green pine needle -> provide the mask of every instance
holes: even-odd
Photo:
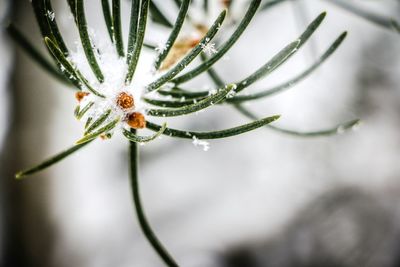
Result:
[[[87,103],[81,110],[79,105],[78,107],[77,105],[77,109],[76,107],[74,114],[75,112],[75,116],[79,121],[94,104],[94,102],[91,102]]]
[[[47,168],[59,162],[65,158],[71,155],[75,152],[79,150],[89,143],[89,142],[78,145],[75,145],[65,150],[60,153],[53,156],[39,164],[31,168],[18,172],[15,176],[16,179],[21,179],[27,176],[34,174]]]
[[[266,125],[275,121],[280,118],[279,114],[274,116],[272,116],[257,120],[256,121],[239,126],[223,130],[214,131],[206,132],[199,132],[183,130],[179,130],[170,128],[166,128],[163,134],[172,137],[182,138],[187,139],[191,139],[194,137],[198,139],[217,139],[226,138],[242,134],[256,129]],[[158,131],[161,129],[161,126],[151,122],[147,121],[146,126],[149,130]]]
[[[129,65],[131,60],[132,54],[133,56],[135,46],[137,41],[138,27],[140,15],[140,0],[131,0],[131,8],[130,25],[128,42],[127,53],[127,64]]]
[[[65,69],[65,72],[69,74],[71,79],[78,80],[80,80],[86,87],[89,91],[96,95],[100,97],[105,98],[105,96],[93,88],[86,79],[80,72],[79,70],[75,69],[75,68],[71,62],[66,58],[62,52],[57,46],[50,38],[46,37],[45,38],[45,42],[47,46],[53,55],[58,61]]]
[[[176,20],[167,41],[164,46],[166,48],[161,51],[160,52],[157,57],[154,64],[155,69],[158,70],[160,67],[162,63],[167,56],[175,42],[180,32],[186,17],[189,7],[191,0],[183,0]]]
[[[84,6],[84,0],[76,0],[76,7],[77,23],[82,45],[89,64],[98,81],[101,83],[104,81],[104,77],[96,58],[95,54],[95,50],[92,45],[88,32],[87,24],[85,15]]]
[[[120,0],[112,0],[112,17],[114,38],[117,50],[118,53],[120,57],[124,57],[124,52],[123,39],[122,32],[121,17],[120,4]]]
[[[222,46],[217,49],[218,50],[211,58],[207,60],[203,63],[192,70],[188,72],[183,75],[176,78],[171,82],[178,84],[183,83],[188,81],[207,70],[214,64],[220,60],[230,49],[238,40],[249,24],[254,16],[262,0],[253,0],[250,4],[248,9],[246,13],[234,32],[226,42]]]
[[[95,120],[92,124],[88,126],[84,134],[85,136],[89,134],[103,124],[107,119],[110,115],[111,113],[111,109],[109,109],[101,115],[100,115],[98,119]]]
[[[309,67],[298,75],[291,79],[277,86],[255,93],[246,95],[242,95],[236,96],[228,100],[228,102],[233,103],[241,103],[246,101],[259,99],[277,94],[289,89],[293,87],[306,78],[314,71],[320,67],[336,50],[341,44],[345,38],[348,32],[343,32],[325,52],[320,58]]]
[[[21,47],[23,51],[27,53],[27,55],[31,57],[31,59],[44,69],[47,72],[58,80],[68,85],[71,85],[71,81],[65,78],[64,74],[57,70],[57,68],[44,57],[18,29],[13,25],[9,23],[7,30],[11,38]]]
[[[150,6],[149,6],[151,17],[151,18],[153,21],[169,28],[172,28],[173,26],[166,16],[161,11],[153,1],[150,1]]]
[[[44,0],[45,12],[45,16],[48,24],[52,33],[52,39],[57,45],[66,57],[69,55],[68,49],[66,45],[58,28],[58,26],[56,22],[55,15],[54,11],[51,5],[51,1],[49,0]]]
[[[126,77],[125,82],[128,86],[130,84],[134,75],[140,55],[143,44],[146,27],[148,10],[149,8],[149,4],[150,0],[142,0],[140,6],[140,14],[138,23],[136,36],[134,44],[129,47],[128,53],[128,57],[130,60],[128,64],[128,72]],[[131,27],[130,31],[131,31],[130,37],[132,36],[134,29],[134,24],[131,19]]]
[[[155,134],[148,136],[141,136],[137,135],[126,129],[123,129],[123,133],[126,138],[132,142],[141,143],[146,143],[154,140],[164,133],[165,129],[166,130],[167,125],[165,122],[156,132]]]
[[[110,131],[115,128],[117,124],[120,120],[120,118],[117,118],[96,131],[94,133],[86,135],[82,138],[77,141],[76,142],[77,145],[82,144],[83,144],[92,140],[93,140],[101,135],[106,133]]]
[[[230,92],[236,90],[236,84],[230,84],[223,88],[222,88],[216,93],[196,103],[192,104],[182,107],[174,109],[148,109],[146,113],[150,116],[166,117],[179,116],[197,112],[213,105],[217,104],[225,99]]]
[[[102,5],[102,9],[107,29],[111,42],[114,42],[114,34],[112,17],[108,0],[101,0]]]
[[[226,15],[226,10],[220,13],[220,14],[204,37],[201,40],[188,54],[166,73],[156,80],[147,86],[147,92],[150,92],[156,90],[161,86],[168,82],[172,79],[188,66],[202,51],[204,46],[208,44],[218,32],[223,21]]]
[[[341,123],[331,128],[319,130],[311,131],[299,131],[286,129],[275,126],[270,125],[266,125],[266,127],[272,130],[285,134],[298,137],[323,137],[341,134],[345,132],[353,129],[359,125],[361,120],[356,119],[347,122]],[[242,114],[248,118],[255,120],[257,120],[257,116],[249,110],[241,105],[235,105],[235,108]]]

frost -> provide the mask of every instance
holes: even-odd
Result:
[[[358,121],[357,123],[352,126],[352,130],[354,131],[358,131],[361,126],[362,122]]]
[[[201,46],[203,50],[203,52],[204,52],[210,56],[218,52],[216,48],[215,47],[215,43],[208,43],[206,44],[202,43]]]
[[[337,133],[339,134],[343,134],[345,131],[345,127],[343,126],[339,126],[337,129]]]
[[[163,89],[168,89],[169,90],[174,88],[175,87],[175,83],[171,82],[167,82],[163,87]]]
[[[203,140],[199,140],[196,136],[192,136],[194,137],[191,139],[193,139],[192,144],[197,147],[199,146],[202,147],[203,151],[208,151],[210,149],[210,145],[209,142]]]
[[[233,98],[236,94],[238,92],[234,91],[237,89],[237,85],[235,83],[233,86],[233,89],[230,91],[229,92],[226,96],[226,98]]]
[[[209,96],[214,95],[219,91],[217,89],[213,89],[209,91],[208,94]]]
[[[47,14],[47,16],[52,22],[55,18],[55,13],[51,11],[48,10],[46,16]]]
[[[198,115],[204,112],[206,110],[203,109],[201,110],[199,110],[194,113],[196,115]]]
[[[226,98],[233,98],[236,94],[237,92],[235,90],[231,90],[226,96]]]
[[[165,95],[163,99],[167,100],[171,100],[174,98],[170,95],[167,95],[166,97]]]
[[[155,51],[156,51],[160,54],[164,52],[168,47],[168,44],[164,43],[159,43],[155,49]]]

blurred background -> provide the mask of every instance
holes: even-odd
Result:
[[[245,33],[225,58],[215,65],[226,81],[232,82],[250,74],[301,33],[320,12],[328,11],[327,17],[308,43],[289,62],[248,90],[255,91],[286,81],[310,65],[346,29],[349,37],[330,59],[312,75],[292,89],[275,96],[250,103],[246,106],[261,116],[283,115],[275,124],[292,130],[309,131],[329,128],[348,120],[361,118],[363,122],[358,130],[327,137],[304,138],[287,135],[265,128],[235,137],[210,142],[210,150],[205,152],[190,141],[172,139],[166,137],[141,147],[140,181],[144,206],[156,233],[180,264],[185,267],[334,266],[400,266],[400,212],[398,204],[400,196],[400,36],[395,32],[378,26],[326,0],[289,1],[257,14]],[[77,266],[88,267],[123,266],[164,266],[141,233],[134,214],[128,176],[128,143],[120,134],[108,141],[97,141],[60,163],[23,181],[13,179],[16,172],[68,147],[80,136],[82,126],[73,116],[75,102],[73,91],[59,83],[41,69],[10,40],[2,27],[0,41],[0,266]],[[199,114],[168,121],[171,127],[208,130],[221,129],[238,125],[249,121],[230,106],[222,105]],[[11,19],[36,46],[45,51],[29,0],[0,0],[0,19],[3,26]],[[53,0],[53,4],[60,29],[73,50],[78,36],[65,0]],[[385,17],[400,18],[400,2],[396,0],[354,0],[348,2]],[[96,29],[96,35],[106,34],[99,1],[85,1],[89,25]],[[169,34],[163,27],[150,22],[146,39],[156,44]],[[242,17],[249,1],[236,0],[230,12],[231,20]],[[160,5],[172,21],[177,10],[169,1],[155,1]],[[188,88],[201,88],[212,85],[205,75],[188,84]],[[130,1],[123,0],[124,33],[127,37]],[[154,53],[145,49],[141,61],[151,63]],[[232,31],[228,27],[218,38],[225,40]],[[191,12],[199,8],[195,0]]]

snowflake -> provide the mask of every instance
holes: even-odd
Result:
[[[210,149],[210,145],[209,142],[203,140],[199,140],[196,136],[192,136],[194,137],[191,139],[193,139],[192,144],[197,147],[198,146],[202,146],[203,151],[207,151]]]
[[[47,11],[47,16],[52,22],[55,18],[55,13],[51,11]]]
[[[159,43],[155,49],[155,51],[159,52],[157,53],[161,53],[163,52],[168,48],[168,44],[163,43]]]
[[[237,85],[234,85],[233,91],[232,89],[226,96],[226,98],[233,98],[236,94],[238,92],[235,91],[237,87]]]
[[[215,47],[215,43],[209,43],[205,44],[201,44],[201,46],[204,52],[207,54],[211,56],[213,54],[214,54],[218,52],[216,48]]]

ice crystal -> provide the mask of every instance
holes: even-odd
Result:
[[[210,96],[215,94],[219,91],[216,89],[212,89],[208,91],[208,95]]]
[[[203,151],[208,151],[210,149],[210,145],[209,142],[203,140],[199,140],[196,136],[192,136],[194,137],[191,139],[193,139],[192,144],[197,147],[199,146],[202,147]]]
[[[233,98],[236,94],[238,92],[235,91],[237,87],[237,85],[235,84],[233,89],[226,95],[226,98]]]
[[[168,48],[168,44],[166,43],[159,43],[155,49],[155,51],[159,52],[157,53],[161,53],[163,52]]]
[[[51,11],[47,11],[47,16],[52,22],[55,18],[55,13]]]
[[[203,52],[209,55],[210,56],[218,52],[216,48],[215,49],[215,44],[213,43],[209,43],[205,44],[201,44],[201,46],[203,50]]]

